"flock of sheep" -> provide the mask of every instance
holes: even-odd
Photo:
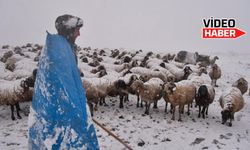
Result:
[[[16,114],[18,119],[22,119],[21,118],[19,111],[21,111],[19,104],[19,102],[27,102],[32,100],[34,83],[35,79],[37,64],[38,60],[37,53],[43,48],[38,45],[27,44],[27,45],[20,47],[16,47],[12,48],[7,45],[2,47],[0,58],[0,71],[1,69],[0,78],[0,105],[10,105],[11,109],[11,117],[14,121],[16,118],[14,114],[14,108],[16,108]]]
[[[218,86],[216,82],[221,76],[221,68],[216,64],[217,56],[213,57],[185,51],[179,51],[177,54],[167,53],[156,54],[152,52],[145,53],[141,50],[135,51],[117,50],[103,49],[79,48],[78,57],[78,65],[92,116],[98,105],[106,105],[105,97],[119,97],[119,107],[124,108],[124,102],[129,100],[129,95],[137,95],[137,107],[142,107],[145,103],[145,114],[149,115],[152,102],[154,108],[157,108],[157,102],[162,99],[166,101],[165,111],[167,114],[168,103],[170,103],[170,111],[172,114],[172,120],[175,120],[175,110],[178,105],[179,122],[181,119],[181,115],[184,111],[184,106],[187,105],[188,113],[193,104],[199,107],[199,111],[198,118],[202,115],[203,119],[208,113],[208,107],[214,101],[215,95],[215,87]],[[37,66],[39,59],[40,52],[43,46],[28,44],[21,47],[2,46],[3,53],[0,54],[0,68],[2,73],[0,75],[0,105],[11,105],[11,118],[15,120],[14,111],[14,106],[16,106],[17,112],[17,117],[21,118],[19,113],[20,109],[19,102],[32,101],[32,96]],[[222,122],[224,125],[230,119],[229,126],[232,126],[232,121],[234,118],[234,113],[242,109],[244,105],[243,95],[248,89],[248,83],[244,78],[240,78],[226,91],[220,96],[219,100],[222,110]]]
[[[181,51],[176,54],[166,53],[168,54],[155,54],[152,52],[145,53],[141,50],[135,51],[124,51],[104,49],[95,49],[85,48],[79,51],[79,61],[84,62],[79,65],[81,71],[83,83],[85,88],[88,101],[93,116],[93,110],[97,109],[97,105],[105,104],[105,97],[110,96],[118,96],[120,101],[119,107],[123,109],[123,102],[128,100],[129,95],[137,95],[137,107],[143,106],[143,101],[145,104],[145,114],[149,114],[150,107],[152,102],[154,108],[157,108],[157,102],[162,99],[164,99],[166,103],[165,112],[167,112],[168,103],[170,103],[170,111],[172,114],[172,120],[175,120],[175,110],[178,105],[179,111],[179,121],[181,121],[181,115],[184,110],[184,106],[187,105],[188,113],[193,101],[199,108],[199,113],[198,118],[202,114],[203,119],[208,113],[208,106],[214,101],[215,95],[215,91],[214,87],[218,86],[216,82],[221,76],[221,68],[216,64],[217,56],[213,57],[185,51]],[[221,96],[219,100],[222,110],[222,121],[223,125],[229,118],[229,126],[231,126],[234,118],[234,113],[242,109],[244,105],[243,95],[248,89],[248,83],[244,78],[240,78],[225,92]],[[209,76],[210,81],[205,80],[203,76]]]

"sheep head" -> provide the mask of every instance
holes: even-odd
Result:
[[[145,82],[149,80],[150,78],[150,77],[146,75],[142,75],[138,78],[142,81]]]
[[[20,84],[20,85],[24,90],[25,91],[29,89],[28,82],[26,80],[22,80]]]
[[[213,70],[217,70],[218,69],[218,65],[217,64],[213,64],[212,67]]]
[[[137,76],[135,75],[131,75],[131,77],[130,77],[128,85],[130,86],[134,81],[139,80]]]
[[[214,56],[214,60],[219,60],[219,57],[218,56]]]
[[[131,68],[139,66],[138,61],[137,60],[133,60],[131,64]]]
[[[101,70],[98,75],[99,79],[100,78],[104,76],[108,74],[107,73],[105,69],[103,70]]]
[[[188,76],[193,72],[191,68],[188,66],[186,66],[183,71],[184,71],[184,77],[182,78],[187,79]]]
[[[164,68],[166,68],[166,66],[164,62],[163,62],[159,64],[161,65],[160,66]]]
[[[230,109],[226,109],[221,111],[222,117],[222,124],[225,124],[228,119],[233,119],[233,115],[231,110],[230,112]],[[230,123],[229,126],[231,126]]]
[[[143,81],[139,80],[137,80],[133,82],[130,87],[131,87],[132,90],[135,91],[139,92],[139,89],[142,88],[143,84]]]
[[[199,70],[199,75],[203,74],[201,73],[207,74],[207,70],[206,67],[200,67]]]
[[[104,66],[103,65],[99,65],[97,68],[98,71],[105,70],[106,70]]]
[[[248,88],[248,84],[247,80],[245,80],[242,76],[241,78],[237,80],[237,81],[232,84],[233,87],[237,87],[241,92],[243,94],[246,92]]]
[[[205,102],[206,104],[209,103],[209,98],[208,100],[209,95],[208,90],[206,85],[201,85],[198,90],[198,91],[195,96],[195,100],[198,105],[200,105],[198,104],[202,102],[201,101]]]
[[[173,92],[174,92],[176,88],[176,84],[173,82],[168,82],[170,83],[166,83],[164,86],[164,92],[165,90],[167,94],[173,94]]]

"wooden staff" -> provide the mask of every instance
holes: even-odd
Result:
[[[96,119],[92,118],[95,123],[104,130],[110,135],[120,142],[122,144],[127,148],[130,150],[134,150],[130,147],[123,141],[109,130],[99,123]]]

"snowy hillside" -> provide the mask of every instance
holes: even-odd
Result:
[[[186,113],[182,115],[182,122],[171,120],[172,114],[164,112],[165,106],[165,101],[161,98],[158,103],[158,109],[150,108],[149,115],[144,115],[145,107],[136,107],[137,100],[136,96],[129,95],[129,101],[124,103],[124,108],[119,108],[119,97],[106,97],[106,102],[108,106],[102,106],[98,105],[98,110],[94,112],[94,118],[104,126],[126,142],[130,147],[137,150],[144,149],[148,150],[179,149],[232,149],[247,149],[250,145],[250,101],[249,90],[244,95],[245,105],[243,109],[235,114],[235,119],[231,128],[221,124],[221,108],[218,101],[219,97],[225,89],[231,86],[233,82],[243,76],[250,83],[250,52],[241,53],[236,51],[219,51],[217,52],[204,52],[203,54],[220,57],[216,62],[221,67],[222,73],[222,77],[217,82],[219,87],[215,87],[216,96],[214,101],[210,106],[208,112],[208,117],[204,119],[198,117],[198,108],[191,108],[191,113],[189,117]],[[28,119],[27,114],[29,111],[30,102],[20,103],[22,111],[21,113],[22,119],[12,120],[10,106],[4,105],[0,105],[0,149],[6,150],[13,149],[18,149],[23,150],[27,149],[27,141]],[[1,47],[0,54],[1,59],[7,51],[13,51],[12,58],[16,60],[16,67],[11,71],[6,68],[6,63],[0,62],[0,79],[13,81],[17,79],[27,78],[32,74],[32,70],[37,67],[37,57],[42,46],[31,44],[19,48],[10,46],[8,47]],[[125,149],[123,145],[103,131],[99,126],[95,125],[100,148],[104,150],[110,150]],[[86,73],[97,67],[92,67],[82,60],[85,57],[90,57],[95,51],[98,52],[102,51],[89,48],[82,48],[78,55],[79,67],[85,76],[98,76],[92,73]],[[109,65],[108,73],[112,72],[112,66],[115,62],[120,60],[109,57],[114,50],[108,49],[103,49],[107,55],[100,56],[103,60],[99,63]],[[153,51],[154,57],[159,53],[161,57],[169,53],[176,55],[177,51]],[[208,75],[203,74],[202,76],[206,82],[210,83],[210,79]],[[125,51],[129,54],[133,54],[137,50],[119,50]],[[147,51],[143,51],[135,56],[147,54]]]

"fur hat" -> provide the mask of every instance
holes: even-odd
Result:
[[[55,22],[55,27],[57,30],[59,35],[61,35],[65,37],[70,41],[71,41],[71,37],[73,36],[74,32],[74,30],[78,27],[82,27],[83,25],[83,20],[81,18],[74,16],[66,14],[65,15],[59,16],[57,18]]]

